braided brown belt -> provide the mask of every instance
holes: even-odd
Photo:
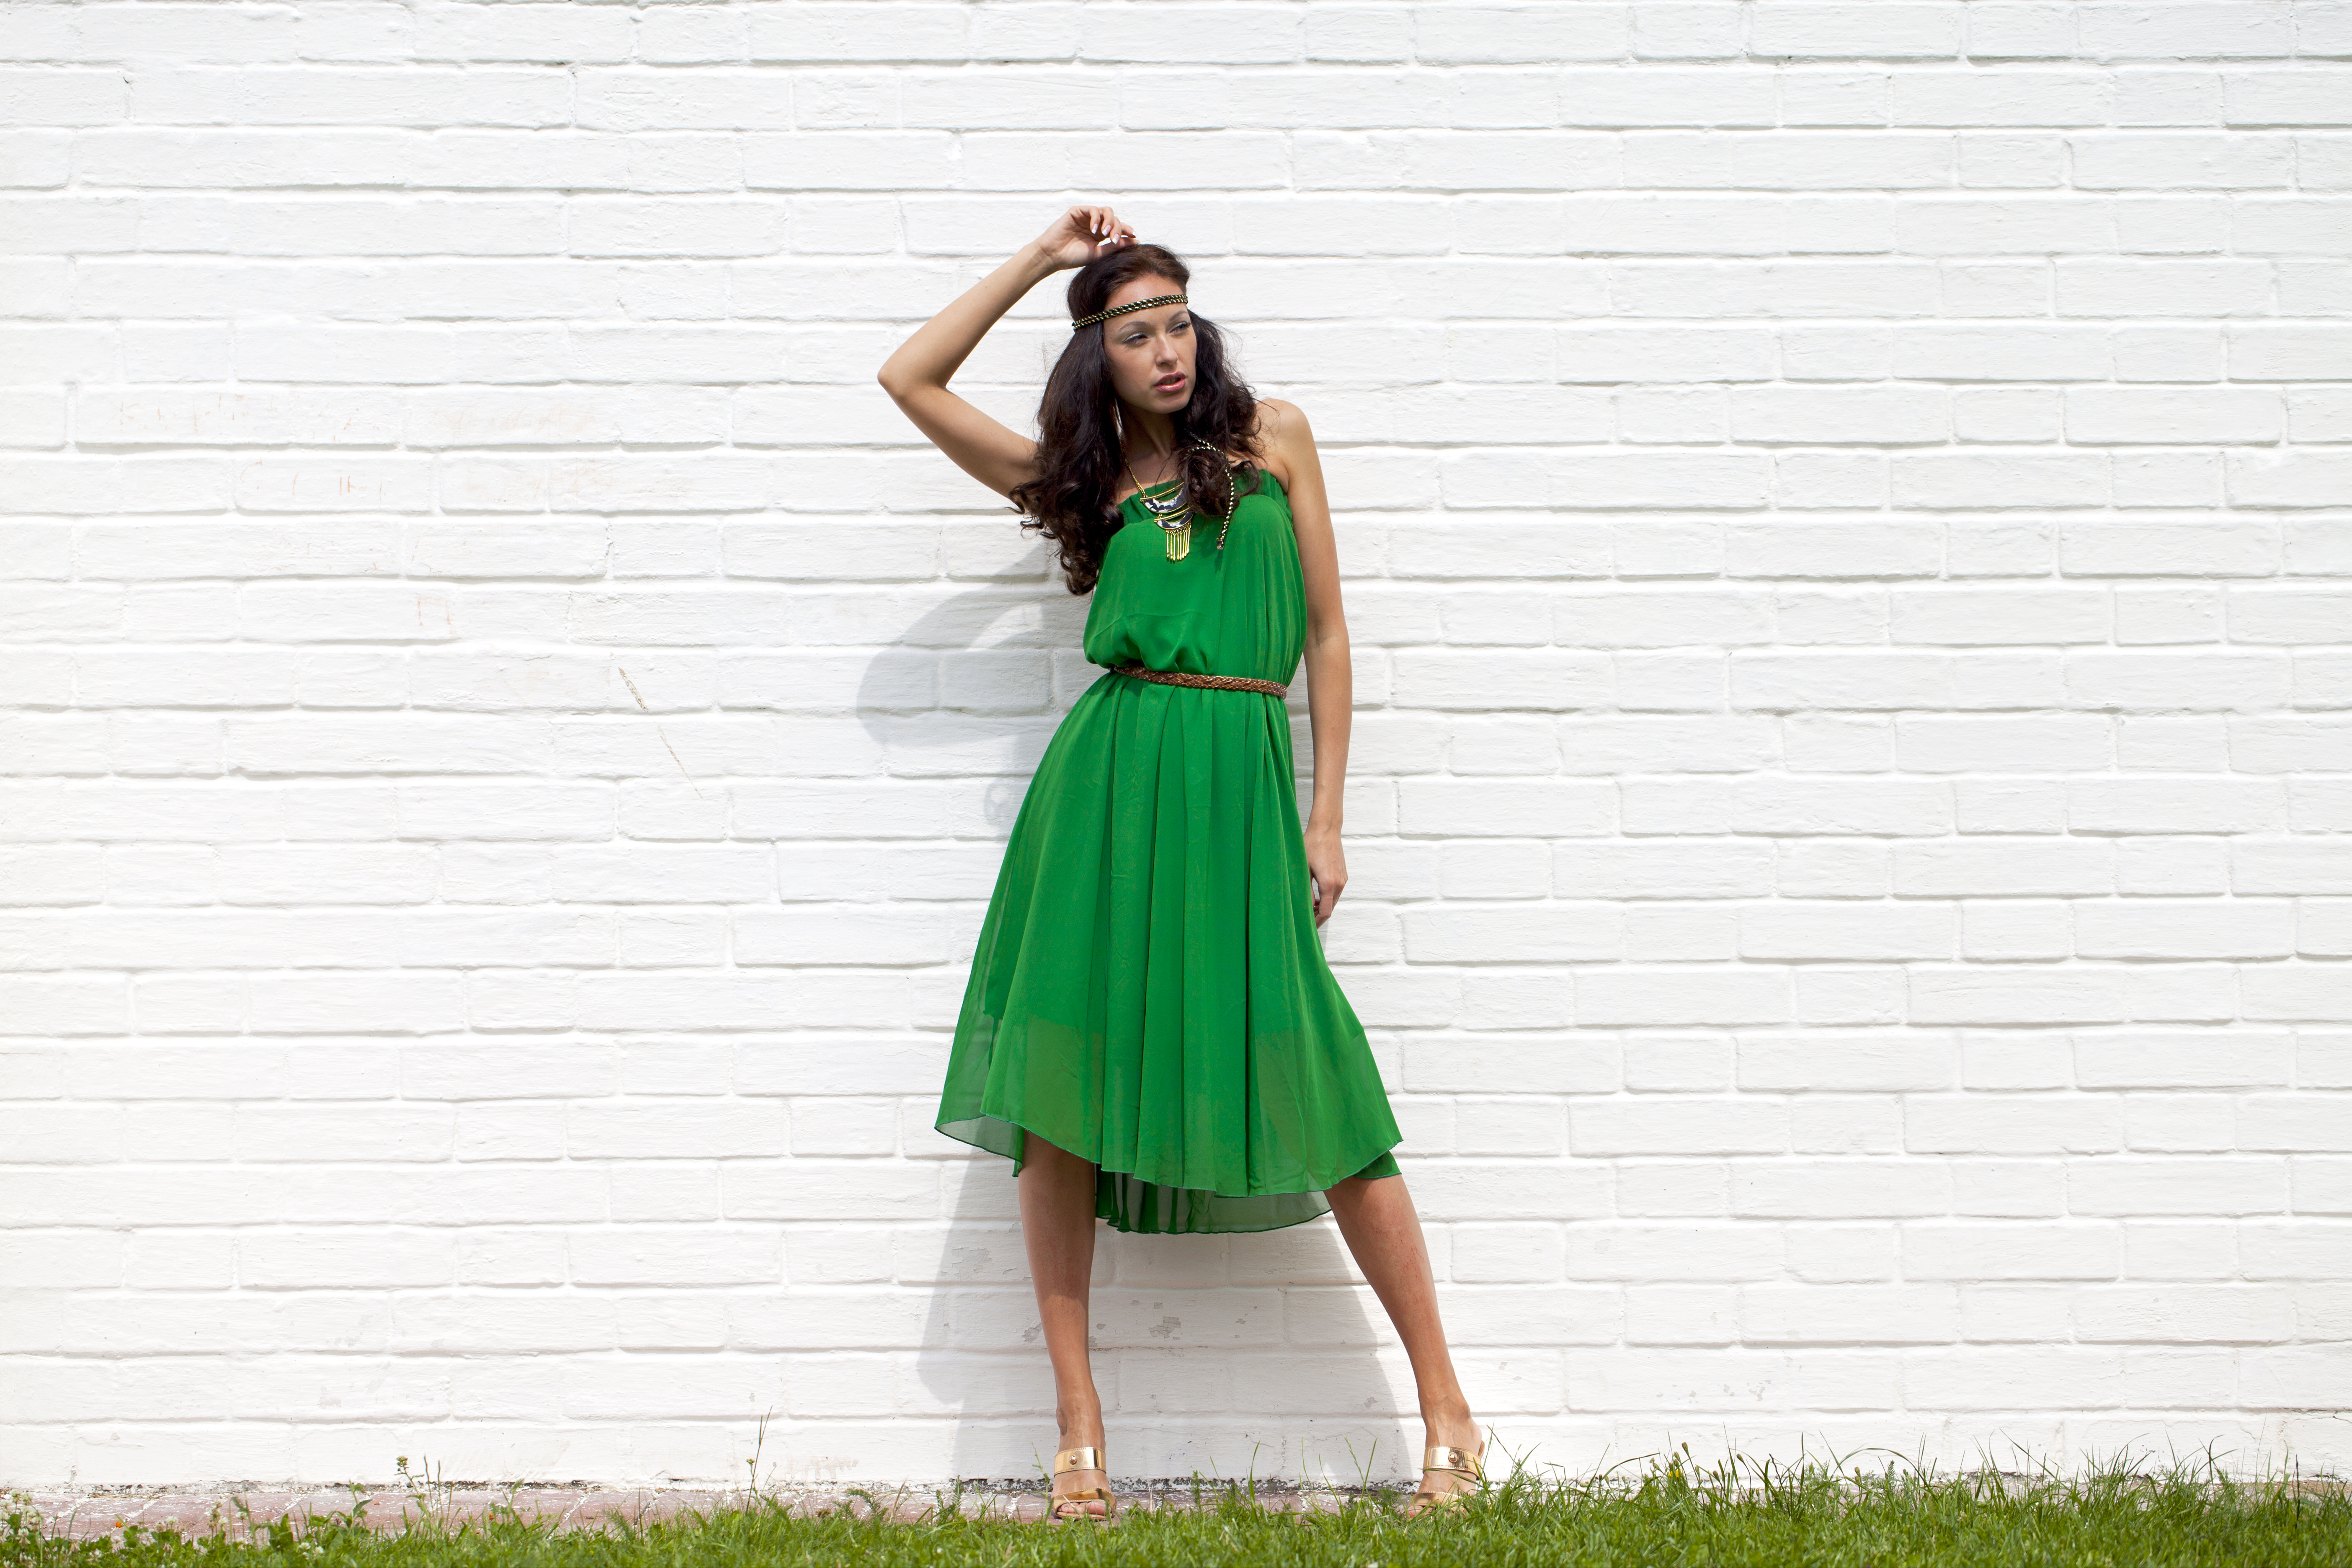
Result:
[[[1258,679],[1154,670],[1137,665],[1108,667],[1114,673],[1152,682],[1190,687],[1260,692],[1278,698],[1286,695],[1286,684]]]

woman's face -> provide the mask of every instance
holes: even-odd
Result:
[[[1195,344],[1188,307],[1181,303],[1163,305],[1113,317],[1101,324],[1115,395],[1132,407],[1171,415],[1187,405],[1192,395]],[[1161,295],[1183,292],[1182,288],[1169,279],[1146,276],[1131,279],[1115,290],[1105,304],[1108,308]]]

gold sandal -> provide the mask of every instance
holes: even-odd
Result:
[[[1433,1446],[1425,1450],[1423,1471],[1461,1475],[1473,1483],[1473,1487],[1441,1493],[1429,1490],[1425,1485],[1414,1494],[1402,1517],[1412,1519],[1445,1508],[1459,1508],[1483,1480],[1483,1457],[1485,1445],[1483,1441],[1475,1453],[1448,1446]]]
[[[1108,1485],[1055,1494],[1049,1492],[1047,1519],[1057,1523],[1078,1520],[1098,1521],[1105,1523],[1116,1521],[1118,1500]],[[1059,1450],[1054,1457],[1052,1468],[1055,1478],[1070,1470],[1102,1469],[1108,1478],[1100,1449],[1092,1446]],[[1066,1506],[1097,1500],[1104,1504],[1104,1513],[1097,1515],[1081,1506],[1072,1512],[1064,1511]]]

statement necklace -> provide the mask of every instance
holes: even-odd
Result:
[[[1167,559],[1172,562],[1185,559],[1190,552],[1193,510],[1181,473],[1174,481],[1163,480],[1161,484],[1175,482],[1179,488],[1175,495],[1159,499],[1145,494],[1142,483],[1123,454],[1129,478],[1137,484],[1136,498],[1162,531]],[[1222,551],[1237,501],[1237,486],[1232,482],[1228,465],[1228,501],[1215,548]],[[1205,442],[1193,441],[1190,447],[1214,453],[1216,448]]]

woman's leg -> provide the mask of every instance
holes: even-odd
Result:
[[[1476,1452],[1480,1445],[1480,1431],[1459,1385],[1441,1323],[1432,1272],[1422,1228],[1402,1175],[1369,1179],[1349,1177],[1326,1191],[1344,1239],[1402,1340],[1415,1378],[1426,1446],[1452,1446]],[[1423,1481],[1432,1493],[1465,1489],[1471,1483],[1459,1475],[1432,1471]]]
[[[1055,1385],[1060,1448],[1104,1445],[1100,1399],[1092,1378],[1087,1345],[1090,1277],[1095,1239],[1095,1165],[1028,1132],[1018,1185],[1024,1241]],[[1108,1477],[1098,1469],[1072,1470],[1053,1478],[1055,1493],[1108,1486]],[[1092,1514],[1105,1511],[1099,1500],[1080,1505]]]

